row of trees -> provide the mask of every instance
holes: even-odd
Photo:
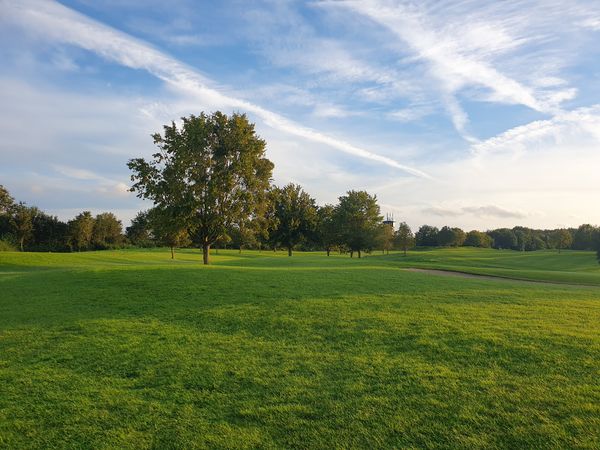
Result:
[[[414,246],[459,246],[463,245],[530,250],[541,248],[588,248],[599,233],[594,227],[584,226],[574,232],[563,230],[545,232],[520,227],[483,232],[473,231],[466,233],[459,228],[422,226],[414,236],[408,226],[402,223],[397,231],[389,224],[383,223],[376,197],[362,191],[349,191],[334,205],[317,206],[315,200],[299,186],[294,184],[278,187],[271,185],[273,165],[265,156],[265,142],[255,134],[254,127],[243,114],[226,115],[218,112],[183,118],[181,127],[173,123],[163,127],[163,132],[152,135],[158,149],[149,161],[139,157],[129,161],[133,191],[141,198],[151,200],[154,206],[148,211],[138,214],[123,237],[121,224],[112,213],[104,213],[94,217],[85,211],[66,224],[22,203],[17,204],[3,188],[0,203],[0,237],[12,239],[23,250],[79,250],[109,248],[121,245],[127,241],[135,245],[168,245],[173,256],[175,247],[194,245],[203,249],[203,262],[208,265],[211,246],[246,248],[286,248],[290,257],[295,248],[332,250],[347,251],[352,255],[379,249],[386,251],[395,248],[406,250]]]
[[[440,229],[427,225],[420,227],[415,236],[417,246],[432,246],[449,247],[466,246],[527,251],[546,249],[554,249],[595,250],[600,244],[600,228],[588,224],[584,224],[575,229],[538,230],[525,227],[503,228],[491,230],[484,232],[473,230],[468,233],[459,228],[453,228],[446,226]]]
[[[317,206],[316,201],[298,185],[290,184],[283,187],[273,187],[267,192],[264,213],[260,216],[248,221],[240,221],[231,224],[210,244],[223,248],[277,249],[284,247],[292,257],[293,250],[298,248],[306,250],[323,249],[329,255],[332,250],[349,251],[352,257],[356,252],[359,258],[363,251],[371,251],[380,245],[387,229],[391,230],[394,239],[392,227],[381,224],[380,210],[375,197],[363,191],[350,191],[340,198],[337,205]],[[169,246],[173,257],[174,248],[196,243],[202,245],[204,237],[175,221],[160,208],[155,207],[137,215],[127,229],[127,236],[134,245],[151,246],[161,244]],[[393,248],[390,242],[388,249]],[[172,226],[175,222],[179,226]]]
[[[68,222],[63,222],[55,216],[48,215],[34,206],[28,206],[22,202],[16,202],[4,187],[0,184],[0,239],[6,248],[16,247],[23,251],[77,251],[95,249],[105,249],[121,247],[126,242],[122,230],[122,223],[110,212],[99,214],[94,217],[89,211],[84,211]]]
[[[313,198],[298,185],[289,184],[283,187],[270,186],[266,194],[263,214],[250,220],[231,224],[213,243],[220,248],[276,249],[285,248],[291,257],[294,249],[311,250],[325,250],[328,256],[333,251],[357,253],[360,258],[362,252],[398,250],[406,251],[415,247],[454,247],[463,246],[530,251],[544,249],[567,249],[588,250],[600,248],[600,228],[586,224],[574,229],[538,230],[522,227],[496,229],[485,232],[474,230],[465,233],[461,228],[421,226],[415,234],[404,221],[397,229],[383,222],[376,198],[363,191],[349,191],[334,205],[318,206]],[[129,245],[144,247],[169,246],[173,258],[177,247],[202,246],[203,239],[168,213],[168,209],[155,208],[138,213],[124,235],[121,223],[111,212],[94,215],[85,210],[67,223],[21,202],[16,203],[5,188],[0,185],[0,239],[22,250],[37,251],[78,251],[117,248]]]

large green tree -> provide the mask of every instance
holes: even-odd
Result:
[[[437,246],[438,244],[438,237],[439,229],[436,227],[428,225],[422,225],[419,229],[415,235],[416,243],[417,246],[426,246],[424,247]]]
[[[275,188],[272,192],[273,200],[272,204],[275,221],[275,226],[271,233],[270,237],[273,243],[279,246],[284,247],[288,250],[288,255],[292,257],[292,252],[295,246],[308,239],[314,234],[317,222],[317,207],[314,199],[298,185],[291,183],[281,188]]]
[[[437,237],[437,241],[438,245],[446,247],[457,247],[463,245],[466,239],[466,235],[462,229],[458,228],[453,228],[448,226],[444,226],[438,233]]]
[[[336,222],[336,207],[328,204],[318,208],[317,215],[317,227],[316,240],[326,252],[328,257],[333,248],[339,245],[340,241],[339,223]]]
[[[405,257],[407,254],[407,250],[415,246],[415,238],[411,229],[405,222],[401,222],[399,228],[395,234],[395,240],[397,247],[403,251]]]
[[[269,187],[273,165],[265,156],[265,142],[256,135],[254,125],[242,114],[225,115],[219,111],[209,115],[204,113],[183,118],[180,128],[174,122],[164,126],[163,134],[157,133],[152,136],[159,150],[150,161],[139,158],[130,160],[128,166],[132,171],[132,189],[139,197],[152,200],[156,206],[162,209],[172,209],[202,248],[204,265],[209,263],[210,246],[227,232],[232,225],[251,220],[256,213],[260,204],[266,202],[266,194]]]
[[[94,222],[92,237],[92,244],[99,249],[105,249],[114,247],[122,244],[123,239],[122,228],[122,224],[113,213],[107,212],[96,215]]]
[[[339,203],[336,209],[336,221],[339,225],[341,242],[347,246],[350,251],[351,258],[355,251],[360,259],[362,251],[371,249],[375,246],[378,233],[383,218],[380,214],[380,208],[377,202],[376,196],[372,196],[364,191],[356,191],[352,190],[347,192],[345,196],[339,197]]]

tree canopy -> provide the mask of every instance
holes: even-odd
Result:
[[[315,200],[298,185],[291,183],[281,188],[274,188],[272,192],[272,204],[274,219],[274,229],[272,230],[270,238],[275,244],[285,247],[288,251],[288,255],[292,256],[293,247],[305,240],[311,238],[315,231],[317,220],[317,209]]]
[[[375,246],[378,233],[383,218],[380,214],[380,208],[377,202],[376,196],[369,195],[366,191],[358,191],[350,190],[345,196],[339,197],[339,203],[336,209],[336,221],[339,225],[341,243],[345,244],[349,248],[352,257],[354,251],[358,253],[360,259],[362,250],[370,250]]]

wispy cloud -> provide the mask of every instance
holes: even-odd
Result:
[[[456,96],[467,89],[485,89],[486,95],[481,99],[502,103],[523,105],[541,113],[554,114],[560,112],[562,103],[575,97],[577,90],[561,83],[547,83],[543,86],[526,83],[528,71],[535,70],[530,67],[521,69],[517,77],[513,66],[508,63],[507,55],[525,52],[531,45],[530,58],[540,63],[536,45],[551,37],[555,30],[582,15],[582,8],[577,4],[562,7],[564,13],[561,19],[559,4],[544,4],[544,18],[538,18],[540,5],[524,2],[485,3],[468,1],[442,7],[435,2],[413,2],[377,0],[339,1],[321,3],[330,8],[349,10],[369,19],[387,30],[399,40],[398,53],[406,53],[407,45],[415,61],[426,64],[430,76],[435,80],[442,100],[457,130],[470,141],[474,141],[467,129],[469,121]],[[546,75],[547,80],[558,78]],[[501,68],[509,68],[508,73]]]
[[[516,155],[539,151],[544,151],[544,147],[552,148],[566,141],[590,142],[594,145],[600,145],[600,105],[581,108],[571,111],[558,114],[550,119],[535,121],[511,129],[485,141],[474,144],[471,149],[475,155],[495,153],[505,153]]]
[[[74,45],[96,53],[107,59],[131,68],[145,70],[167,83],[178,89],[186,91],[202,99],[209,104],[246,111],[259,117],[268,125],[279,130],[305,139],[326,145],[337,150],[395,168],[417,177],[429,177],[426,173],[420,170],[400,163],[394,160],[307,127],[302,126],[276,113],[244,100],[232,97],[210,86],[214,84],[210,79],[171,57],[143,42],[91,19],[53,1],[38,1],[33,0],[19,2],[5,1],[5,18],[9,17],[33,31],[44,34],[49,39]]]

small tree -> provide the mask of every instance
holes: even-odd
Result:
[[[560,254],[562,249],[568,249],[572,243],[572,235],[568,230],[564,229],[558,229],[554,234],[553,238],[555,246],[558,250]]]
[[[389,250],[393,249],[394,243],[394,232],[393,225],[384,223],[382,223],[379,228],[378,239],[378,243],[379,243],[383,253],[389,254]]]
[[[27,240],[31,238],[33,230],[33,219],[37,211],[37,208],[30,208],[20,201],[16,206],[13,206],[13,212],[11,222],[15,232],[21,251],[24,251],[24,245]]]
[[[312,235],[314,232],[317,221],[317,211],[315,201],[298,185],[290,183],[282,188],[275,188],[273,191],[273,206],[274,216],[276,220],[276,227],[271,233],[271,238],[273,242],[288,249],[288,255],[292,257],[292,251],[294,247]]]
[[[176,247],[183,247],[192,244],[187,230],[185,227],[185,221],[177,216],[175,211],[167,209],[153,208],[148,213],[148,219],[154,238],[163,244],[169,247],[171,251],[171,259],[174,259]]]
[[[395,241],[397,246],[404,252],[405,257],[408,249],[414,247],[415,243],[415,239],[412,231],[408,225],[403,221],[399,226],[399,228],[395,234]]]
[[[360,259],[362,250],[373,248],[375,243],[382,219],[376,197],[370,195],[364,191],[348,191],[346,196],[339,197],[339,204],[336,209],[336,221],[339,225],[341,242],[347,246],[350,251],[350,257],[356,251]]]
[[[94,224],[94,219],[90,211],[84,211],[78,215],[68,223],[69,229],[69,239],[70,245],[76,247],[78,251],[89,248],[92,240]]]
[[[188,229],[203,250],[203,264],[209,264],[210,246],[228,231],[233,225],[251,220],[254,214],[265,201],[270,182],[273,165],[265,156],[265,141],[256,136],[253,124],[248,121],[245,115],[235,114],[229,117],[219,111],[211,115],[204,114],[182,118],[183,123],[180,129],[175,123],[164,126],[164,134],[153,134],[154,142],[160,149],[149,163],[141,158],[129,160],[128,166],[132,171],[133,191],[137,191],[139,197],[153,200],[160,209],[174,209],[182,222],[182,228]]]

